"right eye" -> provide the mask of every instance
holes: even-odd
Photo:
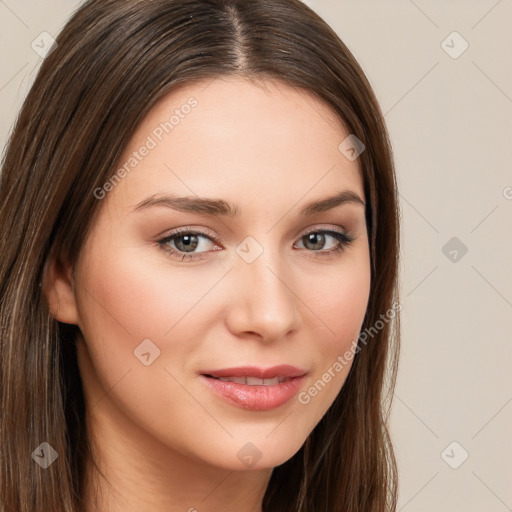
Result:
[[[188,229],[178,229],[172,232],[164,238],[158,241],[157,242],[160,247],[174,256],[182,259],[180,260],[195,259],[199,260],[204,258],[197,255],[208,252],[208,241],[214,244],[215,240],[212,235],[207,235],[201,232]],[[205,250],[199,251],[195,251],[198,247]]]

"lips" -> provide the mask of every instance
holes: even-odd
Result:
[[[211,370],[201,373],[201,378],[210,390],[231,404],[241,408],[257,411],[265,411],[278,408],[288,402],[297,394],[305,379],[306,371],[290,365],[281,365],[266,369],[254,367],[248,367],[228,368],[220,370]]]
[[[296,377],[300,377],[306,374],[306,370],[301,369],[290,365],[279,365],[267,369],[249,366],[244,367],[228,368],[216,370],[209,370],[200,373],[203,375],[221,380],[226,379],[232,382],[244,383],[250,385],[273,385]],[[235,378],[244,380],[231,380]],[[279,380],[275,381],[276,377]]]

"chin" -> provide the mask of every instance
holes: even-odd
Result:
[[[219,447],[219,451],[211,453],[211,457],[208,462],[213,465],[220,468],[231,471],[247,471],[268,470],[283,464],[292,458],[300,449],[304,443],[305,439],[301,442],[290,443],[290,437],[283,436],[277,437],[272,441],[263,434],[257,439],[243,441],[237,440],[230,440],[227,446],[223,447]]]

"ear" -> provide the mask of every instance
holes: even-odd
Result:
[[[73,270],[71,266],[60,258],[54,255],[53,250],[48,259],[44,268],[42,289],[47,299],[51,316],[57,320],[64,323],[78,325],[79,318],[76,303],[73,281]]]

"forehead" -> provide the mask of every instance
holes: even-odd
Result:
[[[345,189],[353,190],[365,199],[358,161],[348,161],[337,148],[349,133],[343,123],[330,107],[310,93],[277,81],[254,82],[239,78],[222,78],[183,86],[167,95],[156,104],[139,126],[123,154],[116,170],[124,168],[123,177],[110,194],[119,207],[133,206],[149,194],[173,194],[221,197],[239,204],[245,204],[247,208],[266,207],[274,201],[281,205],[285,202],[295,203],[306,194],[311,199]],[[263,197],[270,203],[260,203]]]

